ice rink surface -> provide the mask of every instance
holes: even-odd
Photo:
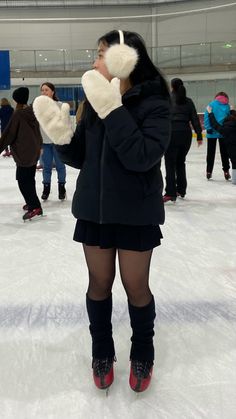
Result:
[[[161,246],[154,251],[151,269],[151,288],[155,296],[157,312],[155,343],[156,357],[153,379],[149,391],[138,396],[130,390],[128,383],[129,367],[130,331],[126,299],[118,273],[113,291],[114,303],[113,322],[117,361],[115,365],[115,379],[107,398],[104,392],[96,389],[92,381],[91,356],[91,343],[85,306],[85,294],[87,286],[87,273],[81,246],[72,240],[75,220],[71,214],[71,201],[78,172],[70,167],[67,171],[67,201],[59,202],[57,198],[57,179],[54,170],[52,192],[48,201],[43,206],[45,217],[23,223],[22,199],[15,180],[15,166],[12,158],[0,158],[0,378],[0,419],[7,419],[204,419],[236,419],[236,186],[224,180],[218,154],[212,180],[208,182],[205,177],[205,145],[198,149],[194,141],[187,160],[188,192],[184,200],[166,204],[166,222],[162,229],[164,237]],[[42,173],[37,171],[37,185],[40,196],[42,189]]]

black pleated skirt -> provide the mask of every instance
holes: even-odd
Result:
[[[103,249],[113,248],[126,250],[141,251],[145,251],[150,250],[160,245],[163,237],[159,226],[154,226],[150,225],[144,226],[134,226],[118,224],[100,224],[82,220],[77,220],[73,238],[75,241],[83,243],[90,246],[98,246]]]

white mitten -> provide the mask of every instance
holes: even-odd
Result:
[[[36,97],[33,103],[33,110],[37,119],[39,123],[42,127],[45,132],[53,142],[55,144],[60,145],[69,144],[73,135],[69,111],[71,109],[67,103],[63,103],[60,108],[58,103],[52,99],[46,96],[41,95],[41,96]]]
[[[90,70],[83,74],[81,81],[84,90],[87,98],[91,105],[97,113],[100,118],[103,119],[113,111],[122,105],[120,90],[120,80],[116,78],[112,79],[110,83],[102,74],[101,74],[96,70]]]

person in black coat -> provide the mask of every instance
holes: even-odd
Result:
[[[236,185],[236,111],[231,109],[230,114],[230,115],[225,118],[223,122],[223,125],[218,123],[210,106],[209,107],[208,105],[207,110],[209,114],[209,119],[211,124],[213,128],[219,132],[223,136],[229,158],[230,158],[232,166],[232,183]]]
[[[56,147],[61,159],[67,164],[80,170],[72,205],[72,211],[77,220],[74,236],[74,240],[82,242],[89,274],[89,283],[86,301],[92,339],[93,374],[94,382],[98,388],[108,388],[113,380],[113,365],[115,354],[111,320],[112,312],[112,288],[115,277],[116,255],[118,257],[121,279],[128,298],[128,306],[132,331],[130,358],[130,386],[135,391],[144,391],[150,383],[154,359],[153,337],[154,333],[155,303],[149,285],[149,271],[153,248],[159,245],[162,237],[159,225],[164,223],[164,209],[162,197],[163,184],[160,166],[162,157],[169,144],[170,132],[170,100],[168,88],[163,77],[149,58],[144,42],[138,34],[132,32],[112,31],[101,37],[98,42],[98,56],[94,63],[94,69],[85,73],[82,78],[82,83],[87,99],[84,105],[82,117],[71,140],[60,121],[66,120],[65,107],[61,107],[61,115],[48,98],[36,98],[34,104],[35,114],[43,128],[56,144],[70,143]],[[55,113],[54,122],[47,122],[47,115]]]
[[[190,125],[190,122],[197,135],[197,142],[199,147],[202,143],[202,131],[199,119],[193,102],[190,98],[186,97],[186,90],[181,79],[177,78],[171,79],[172,95],[171,124],[171,141],[165,155],[166,183],[165,194],[163,198],[164,202],[172,201],[176,201],[177,196],[185,197],[187,186],[186,167],[185,160],[191,146],[192,138],[192,129]]]
[[[7,126],[10,120],[14,111],[13,107],[11,106],[9,101],[5,98],[2,98],[0,104],[1,108],[0,109],[0,117],[1,133],[1,135]],[[11,155],[11,153],[8,147],[5,149],[5,153],[2,155],[5,157],[10,157]]]

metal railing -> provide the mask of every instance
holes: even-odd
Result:
[[[169,46],[165,46],[154,48],[148,48],[149,53],[156,65],[161,68],[176,68],[200,66],[227,65],[231,65],[236,64],[236,41],[231,41],[227,42],[201,43],[196,44]],[[48,71],[71,72],[83,71],[91,68],[93,62],[97,54],[97,50],[56,49],[58,50],[10,50],[11,70],[15,72],[31,71],[32,72]]]

